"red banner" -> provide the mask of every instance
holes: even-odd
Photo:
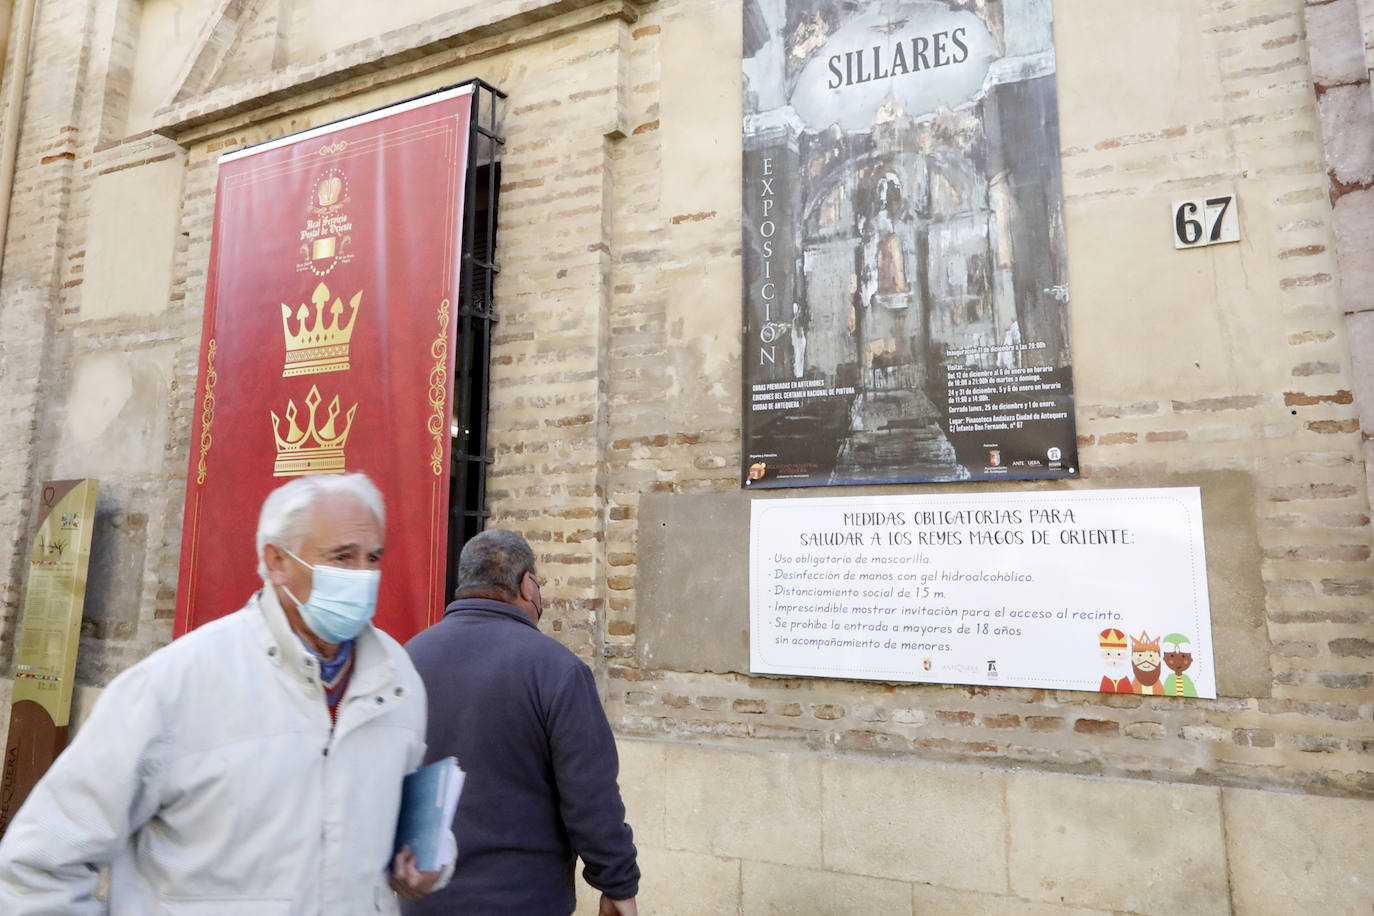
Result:
[[[471,88],[463,86],[221,157],[191,447],[175,627],[176,636],[237,609],[259,585],[254,546],[258,512],[267,493],[296,475],[364,470],[378,485],[387,500],[386,549],[376,623],[402,642],[440,616],[444,602],[454,351]]]

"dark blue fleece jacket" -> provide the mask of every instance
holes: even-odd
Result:
[[[453,754],[467,774],[453,828],[460,852],[450,885],[417,903],[402,904],[406,916],[506,914],[566,916],[575,910],[574,856],[583,858],[587,883],[618,900],[636,895],[639,876],[636,854],[617,783],[618,759],[612,734],[589,668],[561,643],[541,633],[518,607],[490,599],[461,599],[448,606],[443,620],[413,638],[405,647],[426,685],[429,706],[426,763]]]

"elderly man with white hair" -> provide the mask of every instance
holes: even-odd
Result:
[[[423,684],[401,646],[372,626],[383,550],[384,510],[381,494],[365,475],[299,477],[272,492],[263,505],[257,535],[258,568],[265,585],[238,611],[189,633],[120,674],[105,691],[75,738],[28,797],[0,842],[0,914],[196,914],[200,916],[328,916],[398,911],[394,894],[416,900],[448,880],[441,872],[419,872],[409,849],[391,857],[403,778],[421,762],[425,751],[426,701]],[[98,870],[110,865],[108,904],[95,899]]]

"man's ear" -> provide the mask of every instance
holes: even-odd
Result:
[[[282,585],[286,580],[286,564],[290,562],[290,559],[283,550],[274,544],[268,543],[263,547],[263,561],[268,573],[269,580],[275,585]]]
[[[535,592],[537,591],[537,586],[534,582],[532,574],[527,571],[522,575],[519,586],[519,597],[526,602],[533,604]]]

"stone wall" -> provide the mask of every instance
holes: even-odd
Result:
[[[1200,916],[1265,916],[1302,913],[1365,913],[1374,899],[1374,861],[1365,853],[1374,810],[1370,802],[1241,789],[1185,786],[827,754],[731,750],[674,742],[622,740],[622,783],[644,874],[640,895],[644,911],[659,914],[741,913],[798,916],[876,912],[889,916],[1118,916],[1125,913]],[[579,881],[579,916],[595,914],[596,893]]]
[[[477,76],[507,91],[490,432],[492,524],[520,529],[538,550],[551,632],[593,665],[626,755],[625,782],[661,911],[807,912],[795,899],[893,901],[891,912],[1223,912],[1284,912],[1268,861],[1308,857],[1317,876],[1360,873],[1344,857],[1362,833],[1320,832],[1324,820],[1367,827],[1374,790],[1374,594],[1368,474],[1374,393],[1363,215],[1368,147],[1368,4],[1354,0],[1167,0],[1145,5],[1058,0],[1055,25],[1080,458],[1083,489],[1201,481],[1212,554],[1231,562],[1210,572],[1223,695],[1218,701],[751,676],[729,661],[744,635],[715,629],[711,610],[744,608],[743,555],[728,547],[748,518],[739,484],[741,0],[508,0],[456,5],[417,0],[365,5],[365,32],[322,34],[320,5],[306,0],[43,0],[37,14],[0,297],[0,526],[13,545],[0,588],[0,673],[10,674],[36,490],[43,479],[93,475],[102,485],[78,684],[91,690],[170,639],[218,154]],[[1175,252],[1168,237],[1170,200],[1220,187],[1237,191],[1241,243]],[[1145,855],[1150,868],[1109,894],[1078,868],[1077,850],[1095,839],[1117,851],[1115,876]],[[1159,814],[1144,845],[1130,819],[1087,818],[1118,799]],[[1195,897],[1140,895],[1185,867],[1198,878]],[[669,664],[649,650],[647,633],[665,633],[690,649]],[[716,529],[662,521],[708,517],[710,506],[731,505]],[[1368,906],[1374,896],[1364,876],[1335,897]],[[714,590],[718,605],[684,606],[680,596]],[[1180,818],[1192,846],[1165,850]]]

